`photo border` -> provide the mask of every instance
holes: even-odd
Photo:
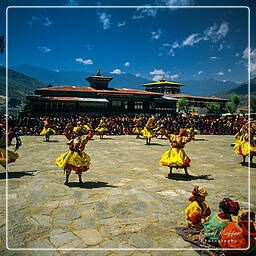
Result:
[[[209,8],[224,9],[230,8],[231,9],[248,9],[248,53],[248,68],[247,66],[248,74],[248,120],[250,120],[250,51],[251,26],[250,22],[250,7],[246,6],[8,6],[6,9],[6,140],[8,144],[8,51],[8,9],[39,9],[37,8],[45,9],[58,9],[69,8],[76,9],[74,8],[89,9],[133,9],[137,8],[146,9],[150,8],[159,9],[205,9]],[[7,249],[11,251],[35,251],[33,250],[42,251],[194,251],[194,248],[10,248],[8,245],[9,238],[8,240],[8,157],[6,157],[6,223],[6,239],[5,244]],[[195,250],[204,251],[217,251],[230,250],[241,251],[250,248],[250,234],[248,237],[248,248],[233,249],[227,248],[211,248],[213,249],[198,248]],[[251,201],[251,192],[250,188],[251,184],[250,177],[251,174],[250,169],[250,161],[248,164],[248,211],[250,211]],[[6,147],[6,156],[8,156],[8,145]],[[250,128],[250,121],[248,123],[248,131]],[[248,231],[250,233],[250,225]],[[250,137],[249,142],[250,144]],[[249,155],[250,158],[250,152]]]

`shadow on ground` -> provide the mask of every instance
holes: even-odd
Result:
[[[48,141],[43,141],[48,143],[49,142],[60,142],[57,140],[52,140]]]
[[[204,175],[194,176],[190,175],[188,176],[184,174],[173,174],[169,177],[166,178],[171,179],[185,181],[197,180],[201,179],[210,180],[215,180],[211,177],[210,176],[212,175]]]
[[[109,187],[116,188],[117,186],[110,185],[106,182],[86,182],[82,183],[76,182],[69,182],[68,185],[68,187],[77,187],[91,189],[96,188]]]
[[[151,146],[165,146],[167,145],[163,145],[158,143],[150,143],[149,145],[147,144],[144,145]]]
[[[249,163],[247,162],[245,163],[241,163],[240,162],[241,166],[249,167]],[[252,168],[256,168],[256,163],[251,163],[250,166]]]
[[[30,172],[8,172],[8,179],[15,178],[20,178],[24,176],[34,176],[33,171],[32,173]],[[0,173],[0,179],[6,179],[6,173],[4,172],[5,173]]]

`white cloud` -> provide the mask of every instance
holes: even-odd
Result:
[[[239,55],[241,54],[237,53],[236,52],[235,57],[239,57]]]
[[[126,72],[122,72],[120,69],[116,69],[111,72],[109,73],[112,74],[122,74]]]
[[[125,26],[126,24],[126,22],[124,21],[120,22],[116,25],[119,27]]]
[[[52,20],[51,22],[50,19],[47,17],[46,17],[44,22],[43,23],[44,26],[50,26],[52,24]]]
[[[224,75],[224,72],[217,72],[216,74],[220,76]]]
[[[158,30],[154,32],[153,30],[151,33],[151,39],[157,39],[155,40],[159,39],[162,33],[161,29],[158,29]]]
[[[59,72],[61,71],[58,69],[53,69],[53,71],[58,73]]]
[[[97,14],[100,21],[103,25],[103,29],[105,30],[110,28],[111,23],[110,21],[111,15],[106,13],[107,12],[99,12],[98,10]]]
[[[210,60],[214,61],[219,59],[219,57],[213,56],[209,58],[211,59]]]
[[[179,44],[176,40],[172,45],[172,47],[173,49],[178,48],[181,46]]]
[[[157,8],[153,8],[147,7],[147,5],[144,6],[146,7],[140,7],[136,9],[132,17],[132,19],[141,19],[147,17],[155,17],[157,13]]]
[[[75,61],[85,65],[89,65],[94,63],[93,62],[91,59],[88,59],[86,60],[80,57],[81,58],[76,58]]]
[[[67,0],[66,4],[64,5],[69,6],[79,6],[79,1],[77,0]]]
[[[201,41],[202,40],[204,39],[202,37],[198,37],[199,35],[197,32],[196,34],[192,34],[183,41],[182,44],[184,46],[192,46],[197,43]]]
[[[228,24],[227,22],[223,22],[219,27],[215,24],[205,30],[204,32],[200,33],[194,33],[190,35],[180,42],[176,41],[173,43],[167,54],[171,56],[175,56],[175,51],[176,49],[185,47],[192,46],[202,41],[205,41],[210,40],[214,43],[215,43],[224,38],[227,34],[229,30]],[[219,50],[221,50],[224,48],[224,44],[219,45]],[[229,48],[231,47],[226,47]]]
[[[51,25],[52,25],[53,22],[49,19],[49,17],[32,16],[28,23],[29,23],[30,26],[33,26],[35,24],[43,25],[43,26],[47,27]]]
[[[229,30],[229,27],[227,22],[222,22],[224,23],[220,24],[219,29],[218,26],[215,24],[214,24],[206,30],[204,32],[206,36],[214,42],[217,42],[226,36]]]
[[[39,46],[38,48],[41,52],[46,53],[51,51],[51,49],[50,49],[45,46]]]
[[[197,76],[200,76],[203,72],[204,71],[198,71]]]
[[[233,70],[229,69],[228,68],[228,72],[231,72]]]
[[[31,27],[34,23],[35,23],[40,21],[40,17],[36,16],[32,16],[30,21],[28,22]]]
[[[223,83],[224,81],[224,83],[228,81],[226,80],[222,80]]]
[[[136,77],[140,77],[142,75],[140,73],[136,73],[135,75]]]
[[[171,80],[175,80],[175,79],[179,78],[179,74],[177,74],[173,75],[169,76],[169,77]]]
[[[165,43],[161,46],[163,47],[167,47],[172,46],[168,43]]]
[[[150,72],[151,75],[164,75],[166,72],[161,69],[157,70],[156,68],[155,70]]]
[[[158,0],[156,1],[157,5],[173,6],[189,6],[194,4],[194,1],[192,0]]]
[[[130,66],[130,62],[126,61],[128,62],[126,62],[122,65],[125,67],[129,67]]]
[[[254,50],[250,49],[248,49],[248,47],[243,51],[243,54],[242,58],[246,60],[245,66],[248,68],[248,57],[250,57],[250,73],[254,75],[256,74],[256,47]]]
[[[153,77],[152,80],[154,81],[158,81],[164,78],[162,77],[164,76],[157,75]]]

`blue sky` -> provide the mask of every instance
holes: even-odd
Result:
[[[203,9],[195,8],[178,9],[166,8],[91,8],[13,8],[8,9],[9,51],[9,66],[28,64],[57,71],[79,71],[96,72],[99,66],[103,72],[119,74],[127,73],[153,80],[163,77],[170,81],[177,81],[189,79],[199,79],[212,78],[220,80],[229,80],[239,82],[247,79],[248,43],[248,8],[231,8],[231,6],[250,6],[251,12],[251,31],[255,30],[255,8],[250,1],[230,0],[216,1],[198,0],[167,0],[131,1],[107,1],[108,5],[134,5],[138,6],[151,5],[171,6],[175,5],[195,7],[199,5],[210,6],[222,5],[230,6],[230,8],[207,8]],[[61,0],[57,1],[33,1],[2,1],[0,12],[2,24],[0,28],[0,33],[4,33],[5,10],[7,6],[16,6],[20,5],[33,6],[53,5],[60,6],[83,6],[88,5],[101,6],[105,5],[106,1]],[[251,34],[251,75],[256,76],[256,60],[255,37]],[[3,54],[0,58],[0,64],[5,65],[5,57]]]

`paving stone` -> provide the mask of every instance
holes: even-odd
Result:
[[[143,235],[139,234],[133,234],[130,238],[128,242],[130,243],[128,244],[130,244],[136,248],[152,248],[154,247],[154,243],[153,240],[150,239]]]
[[[60,232],[60,233],[50,236],[50,241],[53,245],[57,247],[61,247],[61,246],[70,242],[73,240],[75,240],[78,238],[71,232]]]
[[[47,226],[51,225],[51,218],[47,216],[41,215],[34,215],[26,217],[26,219],[29,223],[38,225]]]
[[[85,230],[78,231],[74,231],[74,232],[77,236],[81,238],[86,245],[95,245],[99,244],[103,240],[101,236],[97,230],[93,229],[83,229]]]
[[[185,226],[184,211],[189,203],[188,199],[194,186],[198,185],[205,186],[209,194],[206,199],[213,213],[217,211],[219,202],[223,197],[229,197],[239,202],[242,208],[246,208],[248,204],[248,168],[239,164],[241,157],[234,154],[229,144],[234,141],[233,136],[209,136],[198,136],[205,141],[196,141],[187,144],[185,149],[192,161],[188,172],[194,176],[190,179],[184,179],[184,171],[174,169],[172,179],[166,178],[169,168],[158,166],[161,155],[169,149],[169,141],[152,138],[152,142],[157,143],[163,147],[144,146],[144,140],[136,140],[134,136],[110,136],[105,140],[100,140],[96,135],[95,140],[86,145],[86,152],[91,156],[92,162],[89,171],[82,175],[86,183],[81,186],[77,186],[77,175],[73,172],[70,178],[71,186],[67,187],[63,185],[65,178],[64,172],[54,164],[56,157],[67,150],[66,139],[62,136],[54,136],[59,143],[42,143],[42,137],[32,136],[22,136],[23,146],[19,149],[20,158],[9,166],[10,173],[15,172],[36,171],[33,176],[23,176],[9,179],[8,202],[9,244],[14,247],[22,247],[37,243],[55,248],[68,247],[98,248],[107,245],[117,246],[121,244],[133,248],[153,247],[160,248],[172,247],[191,248],[190,244],[184,241],[175,233],[174,226]],[[154,255],[195,255],[195,251],[137,251],[85,251],[77,252],[65,251],[38,251],[44,255],[96,255],[134,255],[138,253]],[[5,230],[5,180],[0,178],[0,254],[7,252],[4,248]],[[73,232],[81,232],[88,229],[94,230],[94,245],[84,243],[84,234],[79,236]],[[34,251],[21,253],[17,252],[24,256],[39,255]],[[256,197],[255,186],[251,188],[251,199]],[[256,179],[256,173],[251,171],[251,181]],[[255,202],[251,200],[251,210],[256,210]],[[239,179],[239,186],[232,185]]]

